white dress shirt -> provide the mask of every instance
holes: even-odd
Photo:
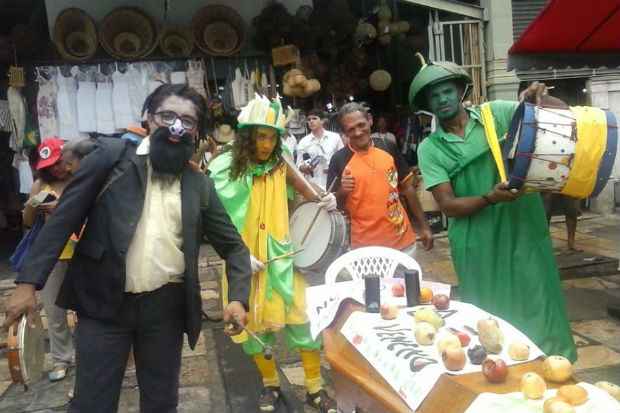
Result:
[[[327,174],[330,160],[334,153],[344,146],[339,135],[333,132],[324,130],[322,135],[318,137],[311,133],[301,139],[297,146],[297,163],[298,167],[305,163],[316,161],[317,163],[312,174],[305,174],[306,178],[313,183],[319,186],[324,190],[326,189]]]
[[[179,178],[169,180],[153,179],[153,172],[149,162],[147,169],[146,191],[143,209],[133,237],[128,249],[126,260],[126,277],[125,292],[138,293],[153,291],[170,282],[182,282],[185,269],[184,255],[182,249],[181,183]],[[150,142],[148,137],[142,140],[135,154],[144,155],[149,154]]]

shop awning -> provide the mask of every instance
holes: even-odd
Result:
[[[509,50],[508,70],[520,70],[572,67],[620,67],[620,0],[597,0],[585,2],[581,0],[550,0],[546,7],[532,22]]]

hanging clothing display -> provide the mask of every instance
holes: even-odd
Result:
[[[0,131],[5,132],[12,132],[11,122],[11,118],[8,101],[4,100],[0,100]]]
[[[9,106],[9,110],[11,117],[12,133],[10,139],[10,146],[13,151],[18,152],[23,146],[24,135],[26,123],[26,109],[25,100],[18,88],[9,87],[7,93],[8,102]]]
[[[87,133],[97,131],[97,121],[96,92],[96,83],[93,81],[78,81],[77,98],[78,131]]]
[[[95,100],[97,109],[96,120],[96,131],[103,134],[111,134],[115,133],[115,126],[113,104],[112,93],[113,95],[113,86],[109,77],[99,73],[98,78],[97,87]]]
[[[112,74],[113,84],[113,92],[112,94],[115,129],[124,129],[133,124],[135,124],[129,91],[129,80],[130,74],[126,73],[122,73],[117,70]]]
[[[76,140],[85,136],[81,135],[78,128],[77,107],[77,84],[76,79],[72,76],[64,77],[59,69],[56,78],[58,89],[57,96],[58,130],[60,138],[67,140]],[[75,66],[72,70],[73,75],[77,69]]]
[[[172,71],[170,75],[170,83],[173,84],[186,84],[187,80],[185,71]]]
[[[198,92],[201,95],[205,98],[207,98],[207,94],[204,86],[205,76],[204,66],[202,60],[192,60],[188,62],[187,77],[187,81],[188,85]]]
[[[24,151],[20,152],[22,153],[15,154],[13,161],[13,167],[18,170],[19,182],[19,194],[30,194],[32,188],[33,182],[33,176],[28,157]]]
[[[57,99],[57,93],[58,89],[55,77],[52,77],[48,80],[43,77],[37,70],[37,76],[36,81],[38,82],[39,88],[37,96],[37,114],[40,137],[43,139],[50,137],[59,135],[59,131],[57,117],[57,109],[56,105]]]
[[[149,75],[152,71],[152,65],[148,64],[130,64],[126,73],[127,75],[127,80],[129,84],[129,94],[134,124],[139,125],[142,118],[142,107],[149,93],[148,91]]]

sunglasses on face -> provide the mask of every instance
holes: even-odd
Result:
[[[176,113],[172,111],[161,111],[154,114],[158,121],[165,125],[169,126],[173,125],[178,118],[180,120],[183,127],[188,130],[192,130],[196,129],[198,125],[198,121],[192,117],[186,116],[181,116]]]

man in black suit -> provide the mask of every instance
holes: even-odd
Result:
[[[35,291],[42,288],[69,235],[86,222],[86,228],[77,247],[57,300],[61,307],[75,309],[80,317],[76,333],[77,378],[74,400],[69,412],[116,412],[127,359],[131,346],[134,352],[142,412],[176,412],[183,334],[187,333],[190,346],[195,347],[201,329],[201,300],[198,273],[199,244],[205,234],[225,261],[229,287],[229,302],[224,312],[225,321],[245,322],[251,273],[249,253],[216,194],[212,180],[189,165],[205,108],[203,98],[186,85],[162,85],[149,96],[144,106],[151,135],[138,145],[124,140],[100,139],[94,152],[86,157],[32,248],[23,269],[16,279],[17,287],[7,304],[6,327],[24,313],[30,314],[36,310]],[[238,334],[239,325],[228,333]]]

